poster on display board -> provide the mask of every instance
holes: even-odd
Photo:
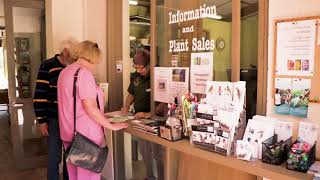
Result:
[[[290,106],[290,115],[306,118],[307,116],[308,111],[309,99],[311,84],[311,79],[304,79],[294,78],[292,81],[291,99]]]
[[[290,78],[276,78],[275,81],[275,87],[274,102],[274,106],[275,104],[274,110],[276,114],[289,115],[290,113],[291,92],[292,83],[292,79]]]
[[[154,72],[155,81],[154,82],[154,100],[160,102],[169,103],[173,103],[176,97],[178,98],[178,102],[181,102],[181,95],[188,92],[189,80],[189,68],[171,67],[155,67]]]
[[[276,78],[275,81],[275,86],[274,103],[275,107],[274,109],[276,114],[289,115],[291,115],[304,118],[307,117],[309,101],[310,92],[311,84],[311,79],[291,78]]]
[[[191,67],[190,74],[191,92],[194,93],[205,94],[206,86],[206,82],[208,81],[212,81],[213,79],[213,52],[206,52],[204,53],[191,53]]]
[[[316,31],[316,20],[304,20],[306,21],[283,22],[277,24],[277,40],[276,69],[276,75],[304,76],[313,76],[314,72],[315,45]]]

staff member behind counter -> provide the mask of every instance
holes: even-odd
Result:
[[[134,68],[137,70],[133,73],[131,73],[130,80],[130,84],[128,88],[128,95],[126,99],[125,105],[123,106],[122,111],[125,114],[127,114],[129,110],[131,104],[134,103],[135,117],[136,119],[143,118],[151,118],[150,97],[151,90],[150,87],[150,55],[149,51],[145,50],[139,50],[135,55],[133,60],[134,62]],[[147,173],[147,180],[152,180],[156,179],[159,180],[163,180],[163,162],[162,157],[163,151],[160,145],[144,140],[140,139],[138,141],[139,148],[143,158],[146,167]],[[153,159],[155,159],[157,172],[157,179],[153,172]]]

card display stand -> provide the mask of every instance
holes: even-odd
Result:
[[[223,127],[223,125],[218,121],[213,120],[209,123],[197,125],[192,125],[192,134],[190,137],[190,141],[194,146],[211,151],[219,153],[224,155],[231,156],[234,152],[235,147],[234,145],[237,140],[242,139],[244,132],[245,126],[245,122],[246,112],[244,108],[242,112],[240,115],[239,123],[238,127],[234,128],[234,130],[230,131]],[[202,118],[204,118],[204,115],[202,114]]]
[[[223,131],[221,128],[216,125],[219,122],[215,122],[211,124],[195,125],[192,126],[192,131],[191,142],[194,146],[205,149],[211,151],[217,152],[224,155],[227,155],[227,151],[231,141],[230,138],[230,133],[228,132]]]
[[[287,169],[293,170],[306,173],[311,165],[315,162],[316,156],[316,143],[315,143],[308,152],[304,152],[298,153],[294,152],[290,149],[289,153],[288,154],[287,165]],[[297,143],[299,141],[295,141],[293,144]]]
[[[278,165],[282,164],[287,158],[287,155],[292,142],[292,138],[286,139],[288,140],[278,142],[278,137],[277,135],[273,135],[275,136],[271,137],[262,143],[262,161],[266,163]]]

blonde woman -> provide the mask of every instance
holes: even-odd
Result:
[[[59,120],[60,132],[65,150],[70,144],[74,135],[73,132],[74,128],[73,109],[73,87],[75,74],[78,70],[78,76],[76,86],[76,130],[78,132],[90,139],[101,146],[104,140],[104,136],[102,127],[114,130],[119,130],[127,127],[127,124],[123,123],[118,123],[112,124],[104,115],[103,108],[104,110],[103,94],[101,89],[97,86],[93,76],[93,72],[95,68],[101,61],[101,51],[96,43],[89,41],[80,42],[76,48],[75,55],[77,59],[76,62],[64,69],[61,73],[58,80],[58,98]],[[67,167],[70,180],[100,180],[102,174],[98,174],[74,165],[67,162]]]

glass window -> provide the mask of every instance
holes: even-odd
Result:
[[[240,61],[240,81],[246,81],[246,89],[247,97],[246,95],[247,110],[246,115],[247,113],[247,119],[249,119],[256,114],[257,90],[257,75],[258,53],[258,4],[258,0],[246,0],[241,2],[241,37],[240,54],[241,52]]]
[[[226,0],[209,0],[191,1],[187,3],[183,0],[158,0],[156,9],[157,17],[156,21],[157,21],[156,31],[157,35],[156,39],[157,53],[157,58],[156,65],[168,67],[172,65],[172,59],[178,59],[178,67],[190,67],[191,53],[202,52],[213,52],[213,62],[214,80],[225,81],[231,80],[231,43],[232,1]]]

